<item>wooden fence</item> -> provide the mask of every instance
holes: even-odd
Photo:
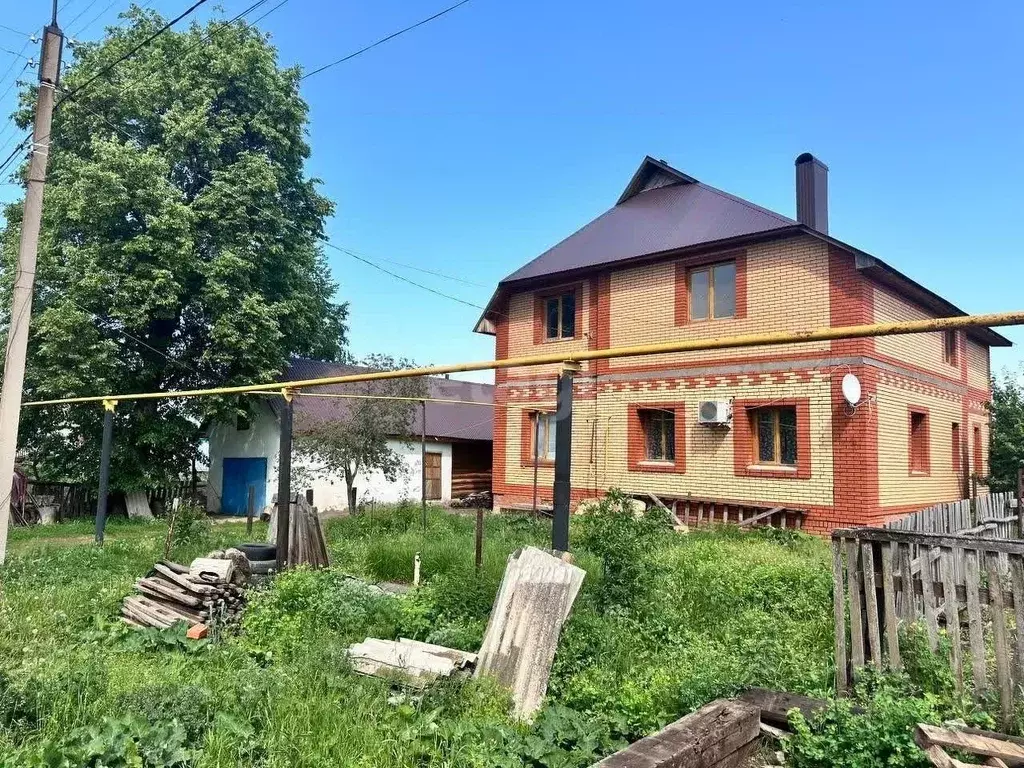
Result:
[[[987,535],[993,538],[1022,538],[1016,494],[1007,493],[989,494],[955,502],[941,503],[885,523],[883,527],[887,529],[931,533],[962,535]]]
[[[15,517],[16,521],[27,523],[38,522],[43,516],[43,511],[52,512],[53,518],[56,522],[95,516],[98,495],[96,488],[85,484],[76,483],[49,482],[28,480],[24,506]],[[145,492],[152,507],[156,501],[164,507],[169,507],[173,498],[192,498],[191,483],[182,483],[174,485],[152,488]],[[204,484],[197,486],[197,495],[201,496],[205,491]]]
[[[994,689],[998,694],[1004,725],[1008,723],[1024,685],[1024,541],[990,538],[979,535],[951,535],[868,528],[835,530],[832,535],[837,689],[846,690],[858,669],[867,666],[900,669],[899,626],[923,620],[931,649],[938,652],[943,629],[948,640],[949,660],[958,688],[964,688],[968,669],[971,692],[979,699]]]

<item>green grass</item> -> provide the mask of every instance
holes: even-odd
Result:
[[[832,677],[831,586],[826,544],[810,537],[724,531],[658,535],[643,554],[643,598],[626,607],[602,600],[603,560],[579,545],[584,538],[577,520],[573,524],[574,554],[589,574],[563,635],[549,687],[551,706],[531,730],[510,722],[507,695],[485,680],[444,686],[417,702],[396,704],[387,683],[351,674],[343,650],[368,635],[413,637],[476,650],[509,554],[525,544],[546,546],[551,524],[522,517],[486,517],[482,571],[474,571],[474,518],[431,509],[426,532],[420,528],[419,508],[411,505],[328,522],[327,535],[335,567],[325,572],[295,571],[254,595],[241,630],[190,652],[170,643],[144,642],[112,621],[135,580],[163,555],[164,524],[110,520],[104,547],[91,544],[91,522],[13,530],[8,564],[0,571],[0,756],[0,765],[28,765],[47,747],[75,755],[72,734],[85,741],[175,744],[176,736],[155,727],[179,728],[191,752],[185,762],[143,760],[142,765],[247,766],[405,766],[586,765],[626,739],[646,733],[711,700],[753,684],[826,694]],[[406,598],[368,594],[350,575],[377,581],[411,581],[415,554],[420,553],[425,584]],[[243,523],[217,523],[203,539],[172,554],[181,561],[245,538]]]

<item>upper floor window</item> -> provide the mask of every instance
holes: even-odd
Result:
[[[754,458],[757,464],[766,465],[775,464],[785,466],[795,466],[797,462],[797,416],[795,407],[773,407],[752,409],[751,414]]]
[[[532,433],[530,437],[531,445],[531,457],[536,456],[539,461],[554,461],[556,449],[555,447],[556,425],[553,412],[534,412],[531,416],[531,425]]]
[[[928,474],[930,470],[930,454],[928,414],[924,412],[911,410],[909,420],[909,469],[912,474]]]
[[[736,317],[736,261],[728,261],[721,263],[693,269],[689,273],[689,296],[690,320],[704,320]]]
[[[955,366],[958,365],[958,354],[957,331],[945,331],[943,334],[943,359],[945,363]]]
[[[570,339],[575,337],[576,296],[574,292],[569,292],[544,298],[545,338],[549,340],[564,339]]]
[[[644,461],[675,461],[675,412],[667,409],[640,409],[639,416],[645,444]]]

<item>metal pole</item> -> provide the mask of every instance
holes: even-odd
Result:
[[[277,535],[276,539],[277,549],[276,556],[278,573],[288,566],[291,483],[290,483],[293,416],[293,397],[291,392],[286,389],[282,391],[283,401],[280,422],[278,498]]]
[[[564,365],[557,384],[557,410],[555,416],[556,426],[555,471],[553,494],[553,510],[552,549],[565,552],[569,551],[569,509],[571,494],[571,452],[573,383],[575,370],[572,366]]]
[[[532,514],[535,518],[538,514],[538,481],[539,459],[540,412],[535,412],[534,417],[534,448],[533,465],[533,503]]]
[[[104,401],[104,416],[101,449],[100,468],[95,530],[95,541],[99,544],[103,544],[107,514],[112,441],[113,419],[117,401]]]
[[[246,531],[247,537],[251,536],[255,509],[255,486],[250,485],[248,489],[247,508]]]
[[[426,402],[421,399],[421,507],[422,527],[425,532],[427,528],[427,515],[426,492],[427,479],[426,456]]]
[[[26,364],[27,348],[47,164],[56,89],[59,77],[63,35],[56,23],[56,9],[52,24],[44,28],[40,70],[40,84],[38,88],[23,215],[20,230],[20,244],[13,292],[0,400],[0,564],[5,561],[10,511],[10,496],[13,486],[18,433]]]

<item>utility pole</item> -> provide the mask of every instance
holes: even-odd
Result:
[[[44,28],[39,70],[40,77],[34,122],[16,278],[14,284],[0,404],[0,563],[5,562],[10,510],[10,497],[13,485],[19,423],[26,363],[27,347],[47,163],[56,89],[59,77],[63,35],[57,24],[57,0],[53,0],[52,23]]]

